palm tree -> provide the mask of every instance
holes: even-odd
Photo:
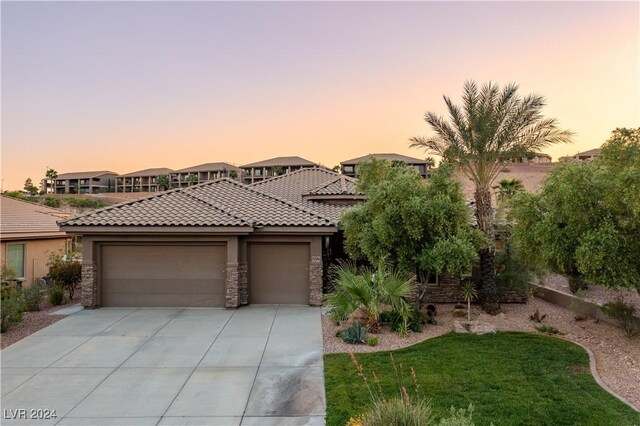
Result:
[[[197,175],[196,175],[192,173],[188,174],[186,178],[186,182],[188,183],[188,186],[191,186],[197,183],[198,179]]]
[[[504,201],[510,199],[518,192],[524,189],[523,183],[520,179],[515,178],[511,179],[503,179],[498,182],[498,185],[492,188],[498,191],[497,195],[498,201]]]
[[[462,106],[455,105],[448,96],[443,96],[449,115],[448,120],[432,112],[425,113],[425,120],[435,133],[432,137],[412,137],[410,147],[423,148],[429,153],[441,156],[443,160],[455,163],[475,185],[476,216],[478,225],[487,238],[487,246],[480,251],[481,275],[480,300],[485,311],[492,314],[500,313],[499,297],[495,281],[495,246],[491,186],[506,162],[541,150],[551,144],[571,141],[572,133],[559,128],[556,119],[543,117],[541,111],[545,104],[544,97],[534,94],[520,97],[517,84],[511,83],[501,89],[498,84],[490,82],[479,88],[475,82],[469,81],[464,84]]]
[[[166,190],[170,187],[170,183],[169,176],[165,175],[164,175],[157,177],[156,184],[159,190]]]
[[[46,173],[45,175],[47,180],[50,180],[51,182],[50,188],[52,193],[55,192],[54,185],[56,177],[57,179],[58,173],[54,169],[47,167]],[[47,186],[45,184],[45,193],[49,191],[47,191]]]

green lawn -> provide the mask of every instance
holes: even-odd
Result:
[[[471,403],[475,406],[474,419],[477,425],[614,425],[640,425],[640,415],[599,387],[589,372],[588,354],[581,348],[568,342],[554,338],[523,333],[502,333],[482,336],[452,333],[393,352],[397,364],[402,364],[405,372],[405,384],[411,384],[409,368],[414,367],[418,376],[421,394],[431,399],[433,408],[439,416],[447,413],[450,406],[465,408]],[[362,380],[358,377],[348,354],[331,354],[324,357],[327,404],[327,426],[344,425],[349,418],[365,411],[370,404],[370,396]],[[373,371],[379,376],[386,395],[397,395],[397,380],[390,363],[389,352],[355,355],[370,378]]]

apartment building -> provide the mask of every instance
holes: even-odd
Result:
[[[246,164],[241,166],[241,171],[242,182],[246,184],[251,184],[257,182],[276,176],[281,175],[305,168],[319,167],[324,168],[324,166],[318,164],[297,156],[290,156],[286,157],[277,157],[253,163]]]
[[[195,166],[189,167],[174,171],[171,174],[171,187],[176,188],[185,187],[225,177],[230,177],[235,179],[239,179],[240,173],[240,168],[229,163],[223,162],[215,162],[213,163],[207,163]]]
[[[116,177],[115,192],[155,192],[169,189],[169,179],[174,170],[166,168],[151,168],[120,175]],[[159,185],[158,179],[165,175],[167,179],[166,186]]]
[[[368,161],[374,158],[379,159],[385,159],[394,162],[400,162],[409,166],[415,167],[423,178],[427,178],[430,166],[429,167],[429,162],[423,159],[416,158],[394,153],[374,153],[368,155],[347,160],[340,163],[342,175],[343,174],[350,177],[356,177],[356,169],[358,164]]]
[[[117,173],[109,171],[90,171],[86,172],[77,172],[65,173],[58,175],[54,181],[54,193],[59,194],[80,194],[87,193],[92,194],[110,192],[114,191]]]

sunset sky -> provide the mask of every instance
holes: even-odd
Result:
[[[153,167],[181,168],[207,162],[224,161],[240,164],[277,156],[297,155],[332,167],[343,160],[375,152],[395,152],[424,158],[424,152],[407,148],[409,137],[431,133],[422,116],[427,111],[444,112],[443,93],[458,101],[465,80],[520,83],[522,94],[537,92],[547,97],[546,115],[557,118],[561,126],[576,132],[575,143],[546,150],[555,158],[600,146],[615,127],[640,127],[640,3],[546,2],[302,3],[44,2],[32,3],[2,2],[2,176],[4,189],[21,189],[27,176],[39,183],[48,165],[58,171],[107,170],[122,173]]]

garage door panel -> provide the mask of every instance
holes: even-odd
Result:
[[[213,307],[225,305],[226,245],[106,245],[101,247],[101,306],[178,307]]]
[[[251,243],[249,247],[249,295],[250,303],[281,304],[309,304],[309,272],[310,244],[270,243]]]

